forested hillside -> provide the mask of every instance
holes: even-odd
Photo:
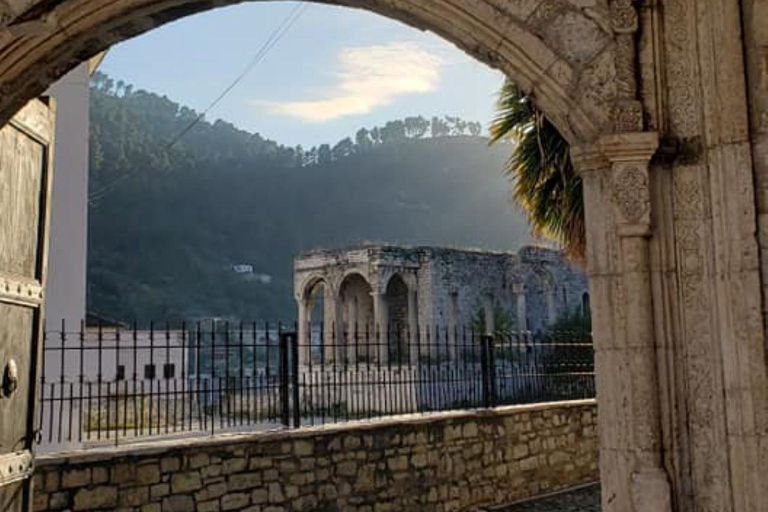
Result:
[[[478,124],[452,118],[426,120],[417,116],[359,132],[340,142],[308,149],[286,147],[223,122],[200,121],[179,140],[178,136],[199,114],[166,98],[97,75],[92,85],[91,118],[91,158],[88,309],[108,317],[125,320],[174,319],[218,316],[236,319],[289,319],[293,317],[292,264],[294,254],[319,246],[336,246],[371,241],[411,244],[432,244],[503,249],[515,248],[527,241],[527,224],[509,202],[509,186],[500,173],[510,148],[489,148]],[[254,274],[237,274],[231,267],[238,264],[253,265]]]

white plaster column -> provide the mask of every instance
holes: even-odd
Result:
[[[519,331],[525,331],[528,329],[525,291],[525,285],[522,283],[515,283],[513,286],[513,292],[515,299],[515,304],[517,321],[516,330]]]
[[[572,148],[572,158],[584,181],[589,273],[593,300],[593,319],[600,425],[601,476],[603,483],[603,511],[608,512],[671,512],[670,481],[662,457],[661,393],[658,375],[649,244],[652,233],[649,164],[658,144],[658,134],[642,132],[607,136],[601,139],[598,147]]]
[[[389,334],[388,303],[386,293],[381,289],[376,289],[371,294],[373,299],[374,313],[374,333],[372,333],[372,338],[369,342],[373,342],[377,343],[377,359],[380,364],[388,364],[389,348]]]

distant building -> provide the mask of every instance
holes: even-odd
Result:
[[[486,330],[494,331],[494,311],[501,310],[511,317],[514,329],[525,331],[542,331],[563,316],[588,309],[589,299],[587,277],[557,251],[538,247],[525,247],[516,253],[428,247],[404,247],[373,245],[343,250],[318,250],[298,256],[294,263],[294,291],[298,306],[301,337],[308,336],[307,330],[313,319],[324,321],[327,345],[344,344],[344,333],[404,329],[411,333],[430,331],[444,332],[451,336],[459,329],[471,326],[482,311]],[[315,310],[318,303],[322,303],[322,311]]]
[[[44,362],[44,383],[79,382],[81,377],[86,382],[112,383],[116,392],[126,382],[146,382],[148,386],[153,381],[167,381],[181,378],[189,363],[189,342],[184,331],[178,330],[133,330],[121,325],[103,325],[99,327],[89,326],[81,333],[76,330],[68,332],[64,340],[58,338],[59,332],[51,333],[47,339]]]

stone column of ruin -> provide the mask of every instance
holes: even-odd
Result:
[[[323,347],[326,363],[334,363],[342,361],[343,325],[342,313],[338,303],[338,297],[335,291],[329,286],[325,286],[324,291],[324,310],[323,314],[324,320]]]
[[[410,363],[415,365],[418,361],[419,347],[419,332],[417,306],[417,298],[416,291],[409,289],[408,292],[408,323]]]
[[[310,303],[312,299],[307,299],[303,297],[298,297],[297,302],[298,316],[297,321],[299,349],[299,365],[309,365],[311,356],[311,320],[310,315],[311,307]]]
[[[527,316],[526,305],[525,288],[523,283],[517,283],[513,285],[513,293],[515,297],[517,322],[516,329],[518,331],[523,331],[527,330]]]
[[[554,324],[557,319],[556,296],[556,291],[552,285],[549,285],[546,291],[547,311],[547,325],[550,326]]]
[[[388,364],[389,348],[389,332],[388,303],[386,293],[380,290],[376,290],[372,292],[374,311],[374,334],[367,343],[376,343],[375,351],[377,355],[377,360],[379,364]]]

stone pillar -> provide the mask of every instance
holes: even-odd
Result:
[[[481,334],[493,334],[495,331],[494,304],[491,296],[485,296],[483,299],[483,307],[485,314],[485,333]]]
[[[662,461],[661,393],[658,376],[649,241],[652,232],[649,163],[658,145],[658,134],[641,132],[607,136],[601,139],[598,147],[572,148],[572,159],[583,178],[586,213],[588,263],[593,301],[593,321],[600,423],[601,474],[603,485],[603,511],[608,512],[671,512],[671,495],[669,478]]]
[[[547,325],[550,326],[554,324],[557,319],[556,296],[556,290],[550,286],[546,291],[547,313]]]
[[[419,351],[419,333],[417,305],[417,292],[409,288],[408,293],[408,321],[409,343],[410,363],[415,364],[417,363]]]
[[[339,306],[338,294],[327,284],[324,288],[324,330],[323,337],[325,360],[327,363],[334,362],[334,363],[343,361],[342,357],[343,337],[343,321],[341,308]]]
[[[447,337],[448,349],[448,356],[450,360],[455,360],[457,352],[459,321],[458,292],[453,291],[449,295],[449,315],[450,313],[448,326],[449,332]]]
[[[311,299],[307,299],[303,297],[296,297],[298,313],[297,318],[298,327],[299,359],[299,365],[309,365],[311,356],[311,322],[310,313],[311,309],[310,304]]]
[[[358,323],[358,310],[356,302],[353,297],[352,299],[342,303],[342,308],[346,308],[345,316],[346,320],[344,323],[343,342],[341,346],[340,354],[342,359],[350,364],[357,364],[357,357],[360,347],[357,345],[361,335]],[[364,326],[363,331],[362,335],[364,335]]]
[[[369,342],[375,342],[377,350],[377,360],[379,364],[387,364],[389,353],[389,328],[388,303],[386,293],[380,290],[374,290],[372,293],[374,309],[374,323],[373,327],[374,331],[372,338]]]
[[[525,331],[528,329],[527,322],[526,300],[525,293],[525,285],[522,283],[517,283],[513,285],[513,293],[515,298],[516,316],[517,323],[516,328],[517,331]]]

